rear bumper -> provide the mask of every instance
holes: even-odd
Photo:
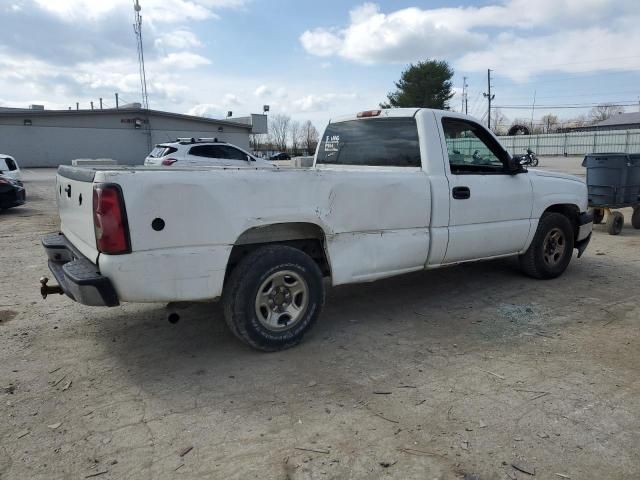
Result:
[[[80,253],[67,239],[61,232],[57,234],[50,234],[42,238],[42,244],[47,254],[49,268],[58,283],[66,295],[81,304],[92,306],[119,306],[119,300],[115,290],[110,280],[98,272],[98,267]]]

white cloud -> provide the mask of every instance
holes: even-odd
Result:
[[[172,23],[183,22],[190,19],[195,20],[200,20],[208,18],[217,18],[216,10],[226,8],[239,8],[245,5],[245,0],[146,0],[141,3],[143,18],[152,22],[163,23]],[[133,11],[133,5],[131,0],[111,0],[107,1],[87,0],[33,0],[38,6],[70,22],[80,20],[98,20],[104,15],[113,11]]]
[[[228,93],[223,96],[223,105],[228,106],[226,107],[238,106],[242,104],[243,102],[239,99],[237,95],[230,93]]]
[[[186,69],[197,68],[197,67],[210,64],[210,60],[202,56],[188,51],[182,52],[173,52],[160,59],[160,63],[166,66],[169,66],[176,69]]]
[[[174,31],[161,35],[156,39],[154,43],[157,48],[183,50],[200,46],[202,45],[200,41],[194,33],[185,29],[179,29]]]
[[[614,2],[603,0],[511,0],[497,1],[493,4],[477,7],[423,9],[414,7],[383,13],[377,4],[365,3],[351,10],[348,25],[344,27],[317,28],[303,32],[299,40],[308,53],[322,57],[338,56],[361,64],[414,62],[428,58],[439,58],[454,61],[461,59],[457,66],[469,70],[481,70],[491,67],[508,69],[512,76],[524,75],[519,67],[525,60],[538,68],[537,72],[545,70],[576,70],[567,65],[579,61],[588,62],[615,54],[632,55],[633,46],[638,44],[638,24],[640,16],[637,0],[622,0]],[[613,62],[603,62],[598,65],[594,62],[588,69],[611,69]],[[551,61],[555,64],[568,64],[545,68]]]
[[[340,33],[334,33],[325,29],[320,28],[310,31],[306,31],[301,35],[300,40],[306,51],[317,56],[331,56],[340,53],[344,39]]]
[[[199,116],[211,118],[223,118],[226,114],[224,108],[219,105],[215,104],[205,103],[207,104],[199,104],[194,106],[187,111],[187,115]]]
[[[295,112],[315,112],[328,110],[333,104],[347,100],[352,100],[358,97],[357,95],[352,93],[341,94],[331,93],[325,94],[309,94],[302,97],[298,98],[291,103]]]
[[[264,85],[260,85],[255,89],[254,94],[255,96],[260,97],[264,97],[269,96],[272,94],[271,90],[268,86]]]

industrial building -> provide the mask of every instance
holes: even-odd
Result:
[[[622,113],[616,114],[605,120],[599,122],[592,126],[591,129],[596,130],[621,130],[640,129],[640,112],[630,112],[628,113]]]
[[[142,164],[154,144],[176,140],[180,137],[208,137],[232,143],[248,151],[250,133],[267,133],[267,124],[265,115],[254,115],[237,119],[220,120],[139,108],[135,105],[117,109],[73,110],[46,110],[41,106],[32,106],[28,109],[0,108],[0,153],[12,155],[22,167],[56,167],[80,158],[108,158],[117,160],[119,164],[131,165]]]

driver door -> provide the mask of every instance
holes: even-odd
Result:
[[[445,168],[450,188],[450,207],[449,238],[444,263],[450,263],[517,253],[523,250],[530,232],[533,195],[532,185],[528,173],[511,174],[505,169],[508,154],[485,128],[478,124],[465,119],[442,117],[442,130],[447,163]]]

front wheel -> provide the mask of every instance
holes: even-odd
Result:
[[[565,271],[569,264],[572,256],[574,245],[574,240],[573,226],[567,217],[559,213],[543,213],[531,244],[526,252],[519,257],[521,268],[525,274],[538,279],[549,279],[558,277]]]
[[[539,163],[539,161],[537,157],[536,156],[532,156],[531,159],[531,166],[533,167],[537,167]]]
[[[257,349],[265,351],[277,351],[292,347],[300,342],[307,331],[313,326],[319,315],[324,302],[324,288],[321,271],[313,259],[299,249],[281,245],[272,245],[258,248],[248,255],[238,264],[229,277],[224,289],[223,300],[225,319],[232,332],[240,339]]]

